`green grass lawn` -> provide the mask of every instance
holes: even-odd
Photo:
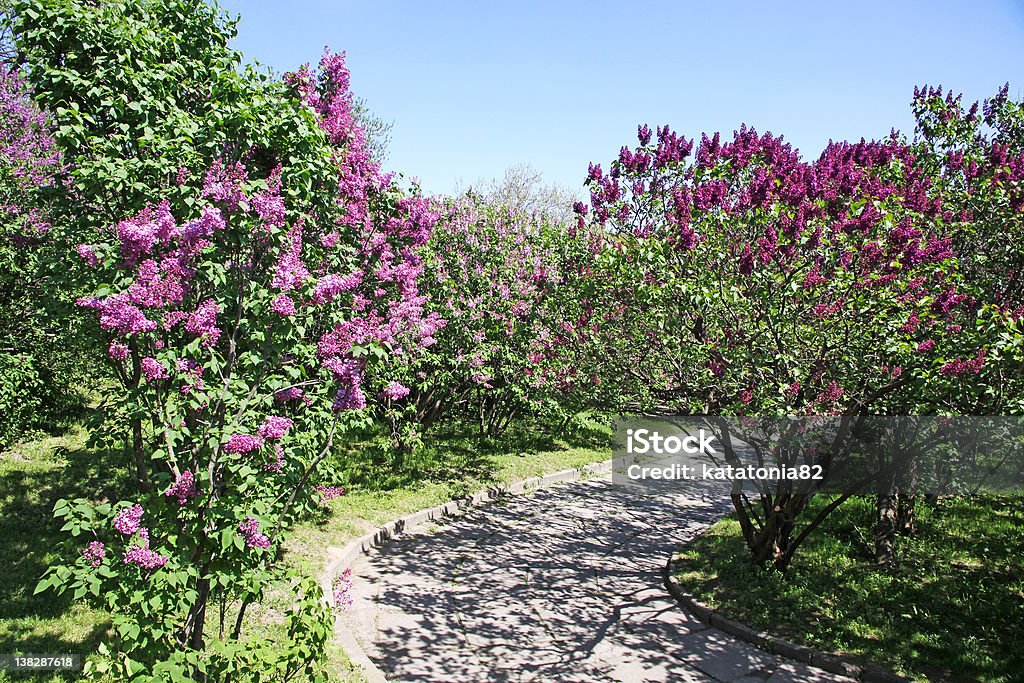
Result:
[[[395,518],[496,484],[595,462],[610,457],[610,429],[589,419],[567,436],[546,436],[536,425],[519,424],[501,439],[479,439],[469,429],[438,434],[428,445],[400,458],[370,443],[351,443],[334,458],[333,467],[349,494],[330,502],[318,516],[297,525],[286,547],[285,561],[316,577],[323,569],[323,550],[330,545],[339,546]],[[86,429],[76,424],[63,434],[21,443],[0,454],[0,653],[93,653],[110,625],[105,613],[48,592],[33,596],[34,587],[48,565],[62,561],[58,545],[64,538],[52,520],[52,507],[57,498],[86,497],[96,500],[121,499],[130,488],[127,459],[122,453],[88,449]],[[283,616],[291,604],[290,595],[270,594],[263,604],[247,612],[248,634],[272,639],[283,630]],[[329,660],[337,681],[353,681],[361,678],[341,651],[332,647]],[[37,674],[15,679],[0,671],[0,683],[13,680],[43,682],[71,680],[71,674]]]
[[[727,616],[799,643],[881,665],[920,680],[985,681],[1007,683],[1024,680],[1024,510],[1021,499],[971,498],[945,500],[933,507],[919,504],[917,536],[898,540],[899,567],[891,573],[874,567],[871,535],[873,499],[848,500],[799,550],[787,574],[750,566],[736,520],[721,520],[686,549],[679,576],[686,589]]]
[[[76,425],[60,436],[53,436],[18,445],[0,455],[0,653],[64,654],[92,652],[105,634],[109,623],[104,613],[70,600],[70,596],[57,597],[51,592],[33,596],[35,585],[47,567],[62,560],[57,547],[62,538],[52,520],[53,503],[59,498],[82,495],[99,500],[117,495],[127,487],[127,471],[113,454],[85,448],[86,434],[82,427]],[[69,679],[69,674],[35,674],[18,680],[50,681]],[[0,671],[0,682],[13,679]]]

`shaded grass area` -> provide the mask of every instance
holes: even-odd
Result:
[[[424,447],[399,455],[372,439],[347,444],[333,459],[331,470],[348,494],[327,504],[316,516],[295,526],[284,561],[316,577],[323,569],[323,552],[328,545],[340,545],[391,519],[499,483],[583,465],[610,457],[610,429],[595,420],[584,420],[568,433],[552,437],[541,424],[517,423],[502,439],[478,438],[470,426],[437,433]],[[48,566],[68,561],[59,546],[66,538],[51,517],[56,499],[83,497],[98,501],[117,500],[132,495],[127,457],[122,452],[88,448],[86,428],[76,424],[62,434],[25,441],[0,454],[0,653],[58,654],[73,653],[88,657],[103,639],[110,625],[106,613],[49,592],[33,595],[34,587]],[[245,634],[252,638],[275,640],[285,632],[284,616],[295,600],[287,590],[268,594],[261,605],[253,605],[247,613]],[[334,681],[360,681],[359,673],[339,648],[330,646],[329,663]],[[0,671],[0,681],[62,682],[78,678],[73,672],[11,675]]]
[[[1008,683],[1024,680],[1024,506],[1021,499],[991,498],[950,498],[930,507],[919,503],[917,535],[898,539],[899,566],[893,571],[881,571],[874,567],[872,537],[874,499],[850,499],[800,548],[788,573],[750,566],[738,524],[733,518],[720,521],[685,549],[679,578],[689,591],[728,616],[802,644],[884,666],[923,681],[945,680]],[[819,496],[812,506],[818,509],[829,501]]]
[[[79,654],[84,657],[94,651],[109,627],[109,621],[104,613],[72,601],[69,595],[58,597],[51,590],[38,595],[33,594],[37,582],[49,565],[63,562],[58,544],[65,539],[52,517],[53,505],[58,498],[84,497],[99,501],[118,498],[128,487],[128,472],[123,454],[86,447],[87,436],[84,427],[72,426],[64,433],[19,444],[0,455],[0,653],[61,654]],[[73,672],[12,675],[0,671],[0,680],[64,681],[74,678]]]

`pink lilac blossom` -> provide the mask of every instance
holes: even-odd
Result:
[[[260,527],[260,522],[254,517],[248,516],[238,525],[238,533],[243,536],[246,546],[250,548],[258,548],[265,549],[270,547],[270,541],[268,537],[259,531]]]
[[[282,471],[286,461],[284,452],[280,445],[274,443],[274,460],[271,461],[263,465],[262,470],[280,474]]]
[[[122,292],[103,299],[92,297],[82,297],[77,300],[77,305],[98,311],[100,315],[100,327],[106,330],[114,330],[124,335],[133,335],[152,331],[157,328],[157,323],[148,319],[142,310],[130,302],[130,295],[126,292]]]
[[[101,262],[101,258],[93,245],[81,244],[76,247],[78,255],[91,267],[97,267]]]
[[[831,381],[823,391],[819,395],[817,398],[818,402],[829,403],[836,403],[842,398],[845,392],[841,389],[836,381]]]
[[[114,528],[124,535],[130,536],[138,532],[143,514],[143,509],[140,504],[135,504],[130,507],[123,509],[115,518],[113,524]]]
[[[245,168],[240,162],[227,166],[218,158],[205,174],[201,195],[221,204],[229,211],[237,210],[241,202],[245,200],[244,184],[247,180],[247,174]]]
[[[346,568],[341,574],[336,577],[332,583],[332,594],[336,608],[347,609],[352,606],[353,602],[352,589],[353,591],[353,582],[351,576],[351,568]]]
[[[293,290],[311,276],[301,259],[303,242],[303,225],[302,221],[298,221],[287,231],[287,244],[280,254],[275,270],[275,274],[271,283],[274,288],[285,291]]]
[[[98,567],[106,557],[106,551],[103,543],[98,541],[94,541],[89,543],[87,547],[83,550],[82,555],[91,567]]]
[[[303,389],[296,387],[289,387],[278,391],[274,394],[275,401],[286,402],[298,400],[308,400]]]
[[[52,186],[61,172],[65,170],[60,151],[50,131],[51,123],[46,113],[39,109],[32,100],[32,94],[23,81],[16,68],[4,66],[0,68],[0,110],[5,122],[4,133],[0,142],[0,151],[8,172],[18,182],[31,187],[45,187]]]
[[[275,314],[286,317],[295,315],[296,311],[296,307],[293,299],[287,294],[284,293],[277,295],[271,304],[270,310]]]
[[[167,564],[168,558],[154,551],[149,548],[149,534],[148,529],[142,528],[139,531],[139,543],[131,545],[127,551],[123,554],[123,560],[124,564],[133,564],[138,566],[143,569],[150,570],[161,568]]]
[[[409,388],[396,381],[391,381],[382,392],[382,396],[391,400],[398,400],[408,396],[410,392]]]
[[[264,446],[264,439],[258,436],[254,436],[247,434],[238,433],[231,436],[224,444],[224,452],[231,453],[242,454],[258,450]]]
[[[345,495],[346,491],[343,487],[337,486],[317,485],[314,490],[319,494],[320,500],[323,503]]]
[[[258,193],[253,196],[251,202],[253,209],[261,219],[265,228],[269,226],[278,227],[284,227],[286,218],[284,202],[280,195],[282,184],[282,170],[279,166],[272,170],[267,179],[267,191]]]
[[[192,270],[183,266],[179,259],[167,258],[160,262],[153,259],[146,259],[138,266],[135,280],[127,290],[131,303],[144,308],[156,308],[179,303],[183,300],[187,289],[187,282],[194,274]]]
[[[207,299],[198,306],[196,311],[189,315],[185,325],[185,330],[190,333],[202,338],[202,345],[207,346],[215,345],[221,333],[220,329],[217,325],[217,316],[222,309],[211,299]]]
[[[341,293],[358,287],[362,280],[362,275],[361,271],[357,271],[347,276],[343,277],[336,274],[330,274],[325,276],[319,280],[314,289],[313,298],[313,302],[319,306],[332,301]]]
[[[979,374],[985,363],[986,349],[978,349],[977,355],[972,359],[966,360],[955,358],[949,361],[942,366],[939,371],[942,374],[948,376],[957,376],[967,374]]]
[[[175,497],[180,505],[184,505],[189,500],[198,495],[198,487],[193,473],[189,470],[184,470],[177,478],[175,483],[163,493],[167,497]]]
[[[108,349],[108,355],[113,359],[117,361],[123,361],[129,356],[129,348],[123,343],[115,341],[111,343]]]
[[[258,429],[258,434],[265,439],[279,439],[284,437],[292,425],[292,421],[288,418],[280,416],[268,416],[264,422]]]
[[[146,380],[150,382],[161,379],[167,379],[169,376],[166,368],[159,361],[154,358],[147,357],[141,360],[141,370]]]
[[[348,410],[359,410],[366,407],[366,401],[365,396],[361,388],[357,385],[348,387],[337,390],[332,406],[333,412],[340,412]]]

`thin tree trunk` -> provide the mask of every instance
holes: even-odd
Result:
[[[896,526],[898,533],[902,535],[913,535],[916,530],[916,495],[899,495],[898,500]]]
[[[131,444],[135,467],[136,478],[142,490],[149,490],[149,473],[146,458],[141,415],[132,415],[131,420]],[[137,392],[142,376],[140,355],[133,340],[132,345],[132,367],[131,388]]]
[[[209,598],[210,590],[209,579],[199,579],[198,584],[199,592],[196,603],[193,607],[193,620],[191,633],[189,639],[189,647],[194,650],[202,651],[204,647],[204,630],[206,614],[206,609]],[[204,680],[197,670],[196,675],[196,681]]]
[[[879,567],[889,570],[895,566],[895,540],[897,525],[898,494],[890,488],[886,491],[880,491],[877,496],[877,502],[876,506],[877,518],[874,537],[876,562]]]
[[[142,421],[141,417],[136,416],[131,419],[132,439],[132,449],[134,458],[136,474],[136,478],[140,487],[144,490],[148,490],[149,486],[149,476],[145,453],[145,446],[143,438]]]

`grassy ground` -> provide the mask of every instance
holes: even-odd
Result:
[[[127,470],[114,454],[87,449],[85,429],[77,425],[63,434],[21,444],[0,455],[0,653],[64,654],[94,651],[109,626],[104,613],[48,592],[33,596],[35,584],[48,566],[61,560],[56,547],[61,537],[52,521],[52,505],[60,497],[88,496],[99,500],[115,494],[126,486]],[[49,674],[29,678],[36,681],[67,680],[59,675]],[[7,674],[0,672],[0,681],[10,680]]]
[[[586,422],[568,436],[548,437],[531,425],[518,425],[501,439],[478,439],[466,430],[439,434],[429,445],[400,459],[368,444],[353,445],[335,459],[334,468],[350,493],[331,502],[318,518],[299,523],[287,547],[286,561],[314,576],[322,572],[324,547],[342,544],[396,517],[437,504],[493,484],[595,462],[610,457],[610,430],[595,422]],[[65,433],[19,444],[0,455],[0,653],[93,653],[110,625],[104,613],[47,593],[32,595],[36,583],[49,564],[61,561],[57,546],[64,538],[52,521],[52,505],[59,497],[118,498],[129,486],[125,455],[87,448],[85,428],[74,426]],[[289,594],[273,595],[247,615],[250,635],[273,639],[283,628],[283,615],[292,602]],[[340,682],[360,679],[342,651],[331,649],[330,664]],[[45,674],[16,679],[38,682],[69,681],[70,675]],[[15,680],[0,671],[0,683]]]
[[[752,626],[822,650],[846,654],[925,680],[983,681],[1006,683],[1023,680],[1024,662],[1024,506],[1020,499],[970,499],[945,500],[934,507],[920,506],[917,537],[899,539],[899,568],[889,573],[874,568],[871,536],[873,500],[861,499],[848,500],[800,550],[787,574],[753,567],[747,561],[738,523],[730,519],[721,521],[687,548],[679,577],[685,586],[707,603]]]

